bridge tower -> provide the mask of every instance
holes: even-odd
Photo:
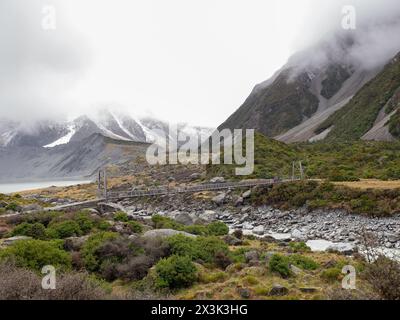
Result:
[[[302,164],[302,161],[297,161],[299,162],[293,161],[292,164],[292,169],[291,178],[292,180],[296,180],[296,170],[299,170],[300,176],[300,180],[303,180],[304,178],[304,168]]]
[[[107,199],[107,172],[105,168],[98,171],[97,182],[97,197]]]

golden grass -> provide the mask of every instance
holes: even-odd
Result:
[[[386,181],[370,179],[366,180],[367,179],[353,182],[336,182],[333,184],[343,186],[353,188],[366,190],[364,189],[372,189],[387,190],[400,188],[400,180],[390,181]]]

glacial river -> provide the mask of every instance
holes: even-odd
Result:
[[[54,186],[58,187],[71,186],[80,184],[84,184],[91,183],[91,180],[60,180],[58,181],[44,181],[26,182],[4,183],[0,183],[0,193],[6,194],[8,193],[12,193],[24,191],[31,190],[46,188]]]

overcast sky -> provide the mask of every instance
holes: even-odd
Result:
[[[110,104],[122,106],[134,114],[150,115],[173,122],[187,122],[191,124],[207,126],[217,126],[239,107],[256,84],[267,79],[286,62],[290,55],[320,39],[325,34],[340,27],[341,19],[341,9],[344,4],[355,4],[362,21],[389,19],[399,12],[398,0],[173,0],[0,0],[0,118],[40,119],[44,117],[73,116]],[[56,10],[56,30],[43,30],[42,25],[45,14],[42,10],[47,5],[54,5]],[[390,36],[399,38],[399,33]]]

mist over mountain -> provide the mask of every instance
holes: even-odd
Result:
[[[266,135],[285,142],[314,141],[325,139],[327,136],[339,138],[355,139],[392,140],[397,127],[396,116],[397,104],[387,114],[385,105],[390,101],[394,102],[396,90],[400,85],[393,67],[385,67],[389,64],[397,64],[395,57],[400,50],[400,39],[398,35],[400,31],[400,8],[393,6],[393,1],[388,1],[389,6],[375,12],[369,10],[361,11],[356,30],[333,29],[326,33],[324,38],[311,46],[293,55],[286,64],[271,78],[255,87],[253,91],[240,108],[229,117],[219,128],[253,128]],[[357,109],[351,106],[356,104],[355,99],[360,96],[368,97]],[[350,132],[352,127],[356,128],[347,136],[337,133],[345,128]],[[376,133],[378,122],[380,134],[366,134],[371,130]],[[370,91],[371,82],[376,87]],[[347,119],[347,125],[342,127],[342,123]],[[354,119],[363,119],[358,123]],[[357,110],[351,113],[346,110]],[[367,113],[367,118],[363,117]]]

